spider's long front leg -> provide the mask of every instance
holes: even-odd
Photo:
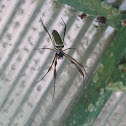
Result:
[[[47,72],[36,84],[42,80],[48,73],[51,69],[53,65],[56,58],[56,53],[55,55],[51,65],[48,70]]]
[[[65,26],[64,29],[63,41],[64,44],[64,40],[66,31],[66,25],[63,19],[61,18]]]
[[[46,27],[45,27],[43,22],[41,18],[40,19],[40,20],[45,30],[48,34],[52,42],[54,47],[55,47],[55,44],[51,36]]]
[[[56,72],[57,60],[57,54],[55,58],[54,71],[54,91],[53,98],[54,100],[55,88],[56,76]]]
[[[65,53],[63,54],[68,57],[74,61],[83,68],[85,73],[86,73],[86,74],[88,78],[88,75],[84,67],[82,66],[84,65],[82,65],[72,57]]]

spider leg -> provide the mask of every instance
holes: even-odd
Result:
[[[83,72],[78,66],[74,61],[73,63],[73,59],[72,61],[68,56],[65,55],[65,57],[67,57],[71,62],[71,63],[75,64],[78,70],[81,74],[83,77],[83,84],[84,82],[84,73]],[[85,89],[87,85],[85,83],[84,88]],[[84,93],[85,95],[85,90]],[[76,61],[76,60],[75,59],[75,61]]]
[[[67,56],[65,54],[65,58],[66,56],[71,62],[71,63],[75,65],[80,73],[83,77],[83,82],[84,80],[84,73],[83,72],[77,64],[71,59]]]
[[[35,49],[32,50],[36,50],[45,49],[47,49],[57,52],[53,49],[49,48],[39,48]]]
[[[45,30],[48,34],[52,42],[54,47],[55,47],[55,44],[53,40],[46,27],[45,27],[43,22],[41,18],[40,19],[40,20]]]
[[[70,56],[68,54],[64,53],[64,55],[68,57],[74,61],[83,68],[85,73],[86,73],[86,74],[88,78],[88,75],[84,67],[82,67],[84,66],[80,64],[80,63]]]
[[[77,51],[79,54],[79,51],[75,48],[69,48],[62,50],[65,51],[70,49],[73,49]]]
[[[51,65],[46,73],[36,84],[40,82],[48,73],[51,69],[54,63],[56,57],[56,53],[55,55]]]
[[[56,72],[57,60],[57,56],[56,54],[55,58],[54,71],[54,88],[53,99],[54,99],[55,92],[55,88],[56,76]]]
[[[63,41],[64,44],[64,40],[66,31],[66,25],[63,19],[61,18],[65,26],[64,29]]]

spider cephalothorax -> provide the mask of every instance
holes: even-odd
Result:
[[[57,56],[58,59],[62,59],[64,57],[64,53],[62,49],[60,49],[56,48],[56,52]]]

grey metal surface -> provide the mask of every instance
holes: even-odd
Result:
[[[99,26],[99,25],[94,18],[88,17],[84,20],[82,20],[77,16],[81,13],[66,5],[55,2],[57,1],[48,0],[44,1],[20,0],[2,0],[0,7],[0,98],[0,126],[25,126],[29,125],[34,126],[41,126],[45,125],[49,126],[64,125],[67,116],[72,108],[74,102],[79,95],[81,95],[81,91],[84,90],[84,86],[87,84],[95,69],[104,54],[107,50],[110,45],[115,34],[115,29],[111,27],[107,26]],[[45,50],[35,51],[32,49],[40,47],[45,47],[54,48],[47,34],[39,21],[41,16],[43,21],[50,33],[54,28],[63,36],[64,25],[60,17],[62,17],[67,26],[67,29],[65,39],[65,48],[74,47],[78,48],[80,55],[77,51],[73,50],[66,51],[66,53],[72,56],[78,61],[84,65],[89,77],[88,80],[85,75],[84,84],[82,77],[77,70],[75,66],[70,63],[65,57],[61,60],[58,60],[57,71],[56,88],[55,97],[52,102],[54,88],[53,87],[54,80],[53,77],[53,69],[40,83],[36,84],[36,83],[44,74],[48,69],[50,65],[54,55],[54,53],[49,50]]]

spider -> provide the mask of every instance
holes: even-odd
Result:
[[[55,54],[52,62],[48,70],[45,74],[36,84],[40,82],[49,72],[51,69],[54,63],[54,92],[53,97],[54,99],[55,89],[56,73],[57,59],[63,59],[63,57],[65,57],[69,60],[70,60],[71,63],[75,65],[80,73],[83,77],[83,81],[84,79],[84,73],[85,72],[87,76],[87,73],[84,67],[77,61],[69,55],[63,52],[69,49],[74,49],[78,51],[76,48],[69,48],[62,50],[64,46],[64,39],[66,31],[66,25],[62,18],[61,18],[65,26],[64,29],[63,39],[62,40],[58,32],[55,30],[52,31],[52,36],[50,34],[44,24],[41,18],[40,17],[40,21],[43,27],[48,34],[50,39],[51,39],[51,41],[55,49],[47,48],[42,48],[34,49],[32,50],[46,49],[50,50],[54,52],[55,52]],[[53,36],[53,38],[51,37]],[[84,70],[84,72],[82,71]]]
[[[97,10],[96,12],[97,16],[97,20],[99,23],[100,24],[104,24],[104,26],[107,20],[106,17],[102,16],[100,16],[97,14]]]
[[[85,19],[87,15],[86,13],[82,13],[81,15],[77,15],[82,19]]]

